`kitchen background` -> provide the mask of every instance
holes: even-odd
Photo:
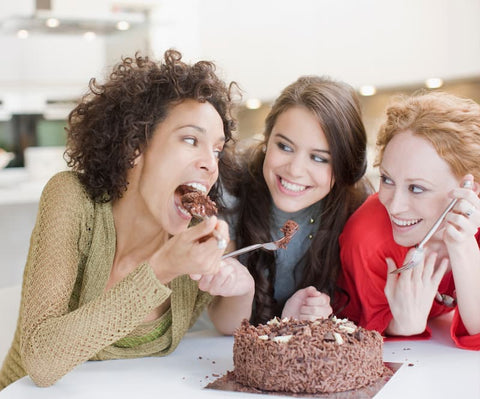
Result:
[[[4,169],[0,171],[0,288],[19,286],[41,189],[49,176],[66,166],[62,156],[65,139],[64,125],[67,114],[85,91],[91,77],[101,78],[122,55],[133,55],[136,51],[159,58],[167,48],[174,47],[181,51],[187,61],[206,59],[215,61],[224,79],[237,81],[243,90],[243,98],[237,109],[240,138],[245,139],[262,132],[264,118],[273,100],[282,88],[304,74],[326,75],[348,82],[359,91],[370,144],[369,154],[373,160],[375,136],[389,98],[396,93],[410,93],[419,89],[444,90],[480,101],[480,0],[241,0],[16,0],[0,2],[0,147],[7,152],[0,161]],[[376,173],[370,166],[369,174],[375,182]]]

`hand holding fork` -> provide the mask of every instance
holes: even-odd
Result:
[[[416,266],[423,260],[424,254],[424,246],[428,241],[436,232],[448,213],[454,207],[458,200],[458,198],[454,198],[449,204],[439,217],[432,227],[427,233],[420,243],[417,244],[414,251],[409,260],[405,263],[399,268],[391,272],[391,274],[397,274],[403,271],[407,270]],[[472,188],[474,183],[470,180],[465,180],[462,186],[464,188]],[[471,214],[471,210],[469,214],[468,211],[466,215],[468,218]]]

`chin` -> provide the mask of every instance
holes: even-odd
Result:
[[[404,247],[412,247],[416,245],[420,240],[416,241],[411,239],[413,238],[409,237],[399,237],[395,235],[393,237],[396,244],[397,244]]]

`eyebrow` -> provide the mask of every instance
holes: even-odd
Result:
[[[178,129],[175,130],[180,130],[186,128],[192,128],[200,133],[205,134],[206,134],[206,129],[203,128],[197,125],[188,124],[186,125],[182,125],[176,128]],[[224,142],[226,141],[225,134],[220,138],[217,140],[220,142]]]
[[[276,133],[275,136],[279,137],[287,141],[293,145],[295,145],[295,143],[287,137],[280,133]],[[321,149],[312,149],[312,151],[322,153],[329,154],[329,155],[331,154],[329,150]]]
[[[435,185],[432,182],[423,178],[407,178],[405,181],[409,184],[420,184]],[[382,175],[383,174],[387,175],[387,177],[391,178],[391,176],[385,168],[380,165],[379,167],[379,171]]]

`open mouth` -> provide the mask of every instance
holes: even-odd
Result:
[[[286,180],[279,176],[278,175],[278,179],[281,187],[286,191],[287,191],[295,193],[299,193],[303,192],[309,188],[311,187],[309,186],[303,185],[291,182]]]
[[[399,227],[409,227],[417,224],[423,220],[423,219],[398,219],[392,216],[391,215],[391,219],[392,223]]]
[[[206,194],[206,187],[198,183],[190,183],[188,184],[180,185],[175,192],[175,202],[182,215],[199,219],[212,216],[217,214],[217,209],[216,205]]]

